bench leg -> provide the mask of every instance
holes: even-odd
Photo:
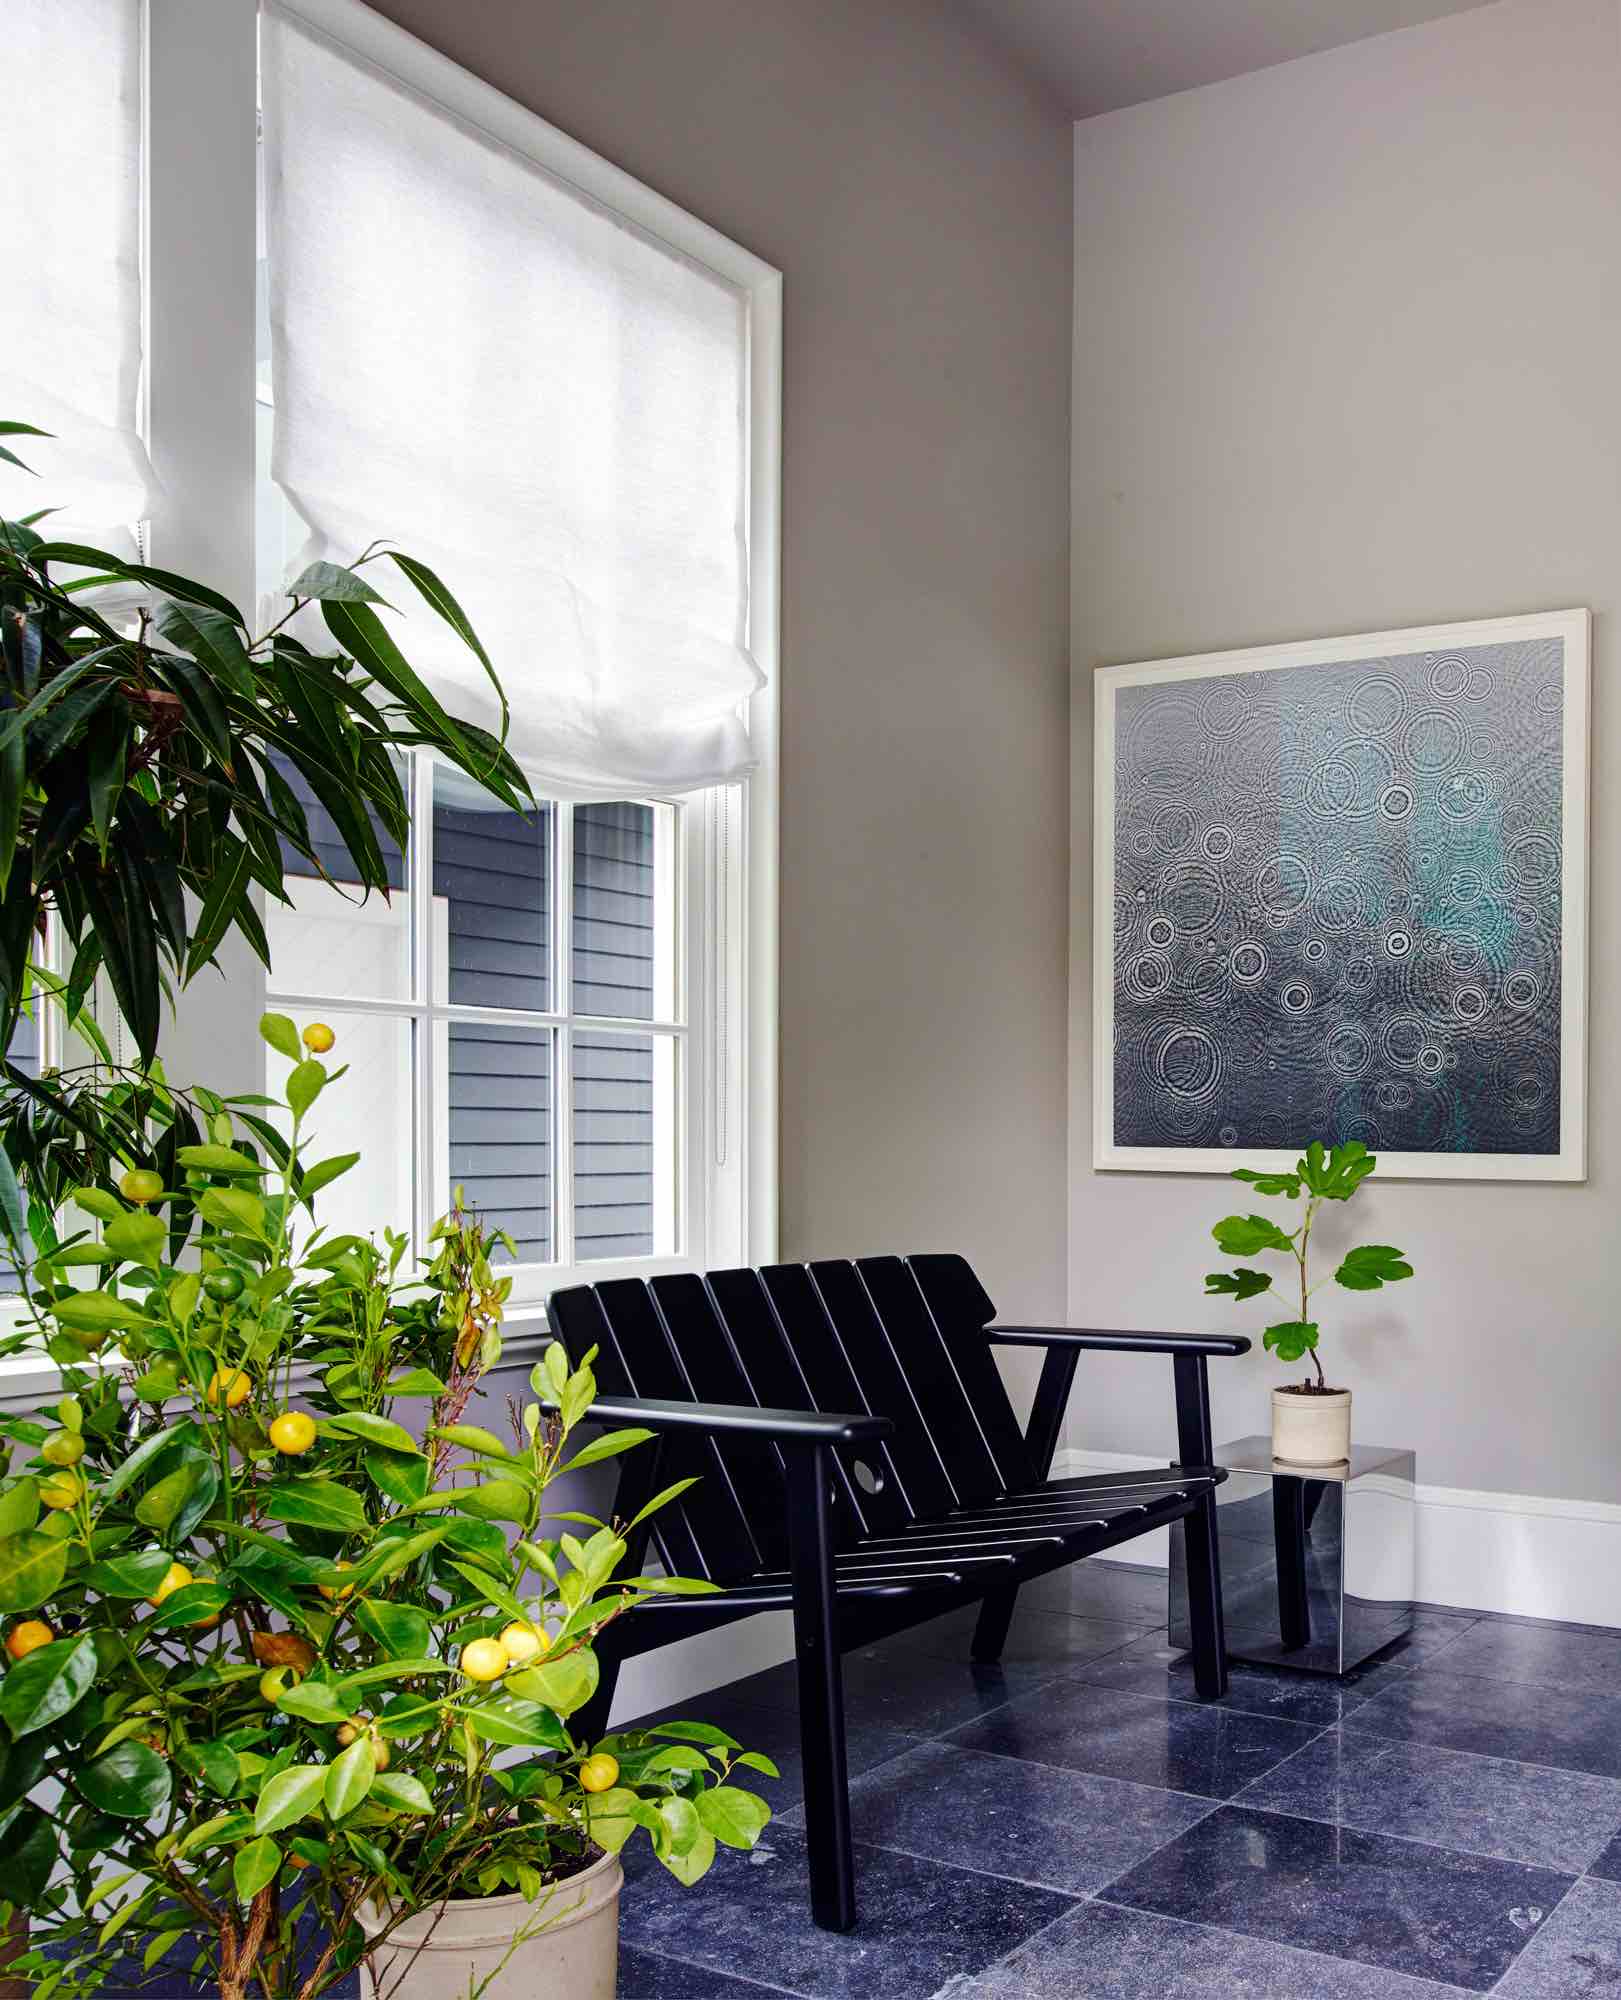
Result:
[[[843,1932],[854,1927],[856,1915],[841,1663],[838,1638],[831,1513],[833,1466],[826,1446],[787,1451],[787,1500],[793,1583],[795,1640],[803,1759],[804,1804],[813,1920],[822,1929]]]
[[[1012,1586],[988,1592],[982,1602],[971,1645],[971,1658],[975,1664],[993,1665],[999,1662],[1006,1642],[1018,1599],[1018,1587]]]
[[[1196,1692],[1205,1699],[1216,1699],[1226,1695],[1228,1684],[1215,1493],[1209,1489],[1183,1523],[1190,1626]],[[1205,1357],[1178,1355],[1174,1358],[1179,1460],[1188,1467],[1209,1466],[1214,1456]]]
[[[577,1741],[592,1745],[607,1732],[622,1661],[610,1627],[599,1635],[593,1648],[599,1667],[599,1681],[594,1695],[573,1715],[571,1732]]]

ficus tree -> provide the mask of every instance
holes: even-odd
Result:
[[[1312,1295],[1330,1281],[1350,1291],[1371,1291],[1414,1275],[1402,1252],[1390,1245],[1366,1244],[1348,1251],[1331,1275],[1312,1283],[1309,1260],[1312,1231],[1324,1201],[1348,1202],[1376,1168],[1376,1158],[1358,1141],[1330,1147],[1314,1140],[1291,1171],[1235,1170],[1232,1177],[1253,1187],[1258,1194],[1301,1204],[1292,1231],[1264,1215],[1230,1215],[1214,1225],[1212,1236],[1224,1255],[1238,1259],[1268,1254],[1286,1258],[1295,1268],[1286,1272],[1289,1304],[1298,1303],[1298,1316],[1268,1325],[1263,1332],[1264,1346],[1288,1364],[1310,1355],[1317,1374],[1299,1386],[1305,1392],[1324,1393],[1328,1387],[1318,1352],[1320,1326],[1309,1309]],[[1239,1303],[1274,1295],[1274,1272],[1242,1263],[1236,1269],[1206,1274],[1206,1296],[1226,1296]]]
[[[157,1046],[163,998],[196,976],[234,931],[268,964],[267,944],[253,893],[283,899],[283,847],[325,872],[299,799],[278,760],[294,769],[345,840],[362,893],[389,889],[382,832],[403,847],[409,814],[395,758],[408,747],[430,746],[515,810],[533,803],[528,786],[498,736],[451,717],[409,663],[383,616],[394,609],[362,571],[383,567],[471,650],[500,692],[490,660],[453,594],[428,566],[393,549],[370,548],[350,568],[318,562],[293,582],[284,616],[255,636],[239,607],[210,586],[82,544],[49,538],[44,516],[0,524],[0,1049],[33,990],[46,912],[55,911],[68,951],[61,996],[74,1017],[101,968],[145,1061]],[[289,629],[299,612],[316,605],[332,645],[317,651]],[[7,420],[0,435],[21,443],[35,428]]]

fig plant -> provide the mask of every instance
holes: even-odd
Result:
[[[1271,1253],[1290,1259],[1295,1268],[1287,1274],[1292,1305],[1298,1288],[1298,1317],[1269,1324],[1263,1331],[1263,1344],[1283,1362],[1296,1363],[1309,1354],[1317,1373],[1295,1386],[1301,1394],[1329,1393],[1319,1353],[1320,1324],[1310,1316],[1310,1299],[1329,1279],[1310,1282],[1309,1253],[1313,1228],[1324,1201],[1348,1202],[1376,1168],[1377,1161],[1359,1141],[1328,1147],[1314,1140],[1291,1171],[1235,1170],[1232,1177],[1253,1187],[1258,1195],[1283,1198],[1301,1204],[1297,1225],[1289,1231],[1265,1215],[1228,1216],[1216,1224],[1211,1235],[1225,1256],[1242,1258]],[[1401,1250],[1373,1243],[1349,1250],[1332,1274],[1332,1281],[1348,1291],[1371,1291],[1414,1275]],[[1206,1274],[1206,1296],[1227,1296],[1239,1304],[1274,1292],[1273,1273],[1242,1263],[1235,1270]]]
[[[550,1507],[557,1478],[645,1443],[646,1430],[573,1437],[595,1395],[590,1359],[549,1346],[503,1430],[468,1420],[469,1404],[498,1357],[509,1282],[490,1262],[503,1239],[457,1205],[432,1231],[429,1262],[410,1273],[404,1236],[326,1235],[314,1220],[317,1198],[358,1156],[306,1160],[303,1133],[312,1106],[343,1074],[321,1062],[331,1030],[269,1014],[260,1032],[291,1064],[282,1104],[196,1095],[199,1136],[162,1151],[162,1167],[118,1158],[70,1197],[86,1228],[61,1228],[24,1268],[23,1310],[60,1370],[61,1392],[35,1420],[0,1420],[12,1459],[0,1488],[0,1597],[6,1660],[0,1696],[0,1920],[27,1911],[32,1948],[17,1964],[41,1998],[95,1993],[120,1954],[155,1965],[169,1953],[215,1980],[223,2000],[317,2000],[412,1914],[464,1897],[523,1893],[541,1926],[557,1885],[641,1831],[673,1875],[694,1882],[722,1844],[753,1846],[770,1811],[739,1778],[775,1769],[716,1728],[681,1722],[578,1741],[569,1726],[598,1683],[594,1636],[654,1593],[708,1590],[697,1580],[619,1574],[632,1524]]]

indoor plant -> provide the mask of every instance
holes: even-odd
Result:
[[[0,1685],[0,1888],[32,1915],[35,1949],[24,1962],[42,1995],[94,1993],[115,1950],[156,1959],[195,1938],[225,2000],[314,2000],[369,1952],[380,1993],[611,1996],[618,1849],[639,1827],[680,1880],[697,1880],[721,1843],[751,1847],[769,1812],[733,1775],[773,1767],[717,1730],[688,1722],[576,1744],[566,1724],[597,1684],[593,1635],[651,1592],[708,1589],[677,1578],[616,1577],[628,1527],[545,1510],[555,1476],[638,1446],[649,1433],[621,1429],[570,1452],[569,1435],[595,1396],[588,1355],[577,1368],[552,1344],[503,1435],[466,1419],[481,1376],[497,1358],[508,1281],[492,1272],[485,1229],[457,1208],[433,1230],[431,1264],[407,1278],[404,1238],[326,1237],[300,1214],[357,1156],[304,1161],[300,1128],[330,1076],[331,1030],[267,1014],[264,1040],[293,1061],[283,1105],[195,1096],[203,1136],[172,1149],[169,1174],[117,1162],[71,1200],[100,1233],[62,1232],[28,1269],[27,1311],[62,1373],[62,1394],[37,1422],[3,1421],[14,1462],[0,1489],[0,1594],[8,1668]],[[484,1898],[496,1900],[493,1946],[437,1951]],[[609,1910],[591,1966],[570,1968],[559,1940]],[[21,1258],[21,1215],[7,1191],[4,1222]]]
[[[0,524],[0,1048],[4,1050],[30,985],[36,937],[53,909],[70,950],[63,988],[73,1014],[102,966],[144,1059],[157,1048],[162,988],[194,977],[234,929],[269,963],[253,891],[282,897],[284,842],[324,872],[301,806],[276,761],[291,763],[344,838],[361,892],[389,889],[379,828],[403,847],[408,812],[392,751],[427,744],[514,809],[533,802],[527,783],[496,737],[450,717],[412,669],[379,612],[392,608],[359,570],[386,560],[500,683],[458,603],[434,572],[410,556],[373,547],[350,568],[318,562],[291,584],[287,612],[257,638],[229,599],[199,582],[71,542],[48,540],[39,519]],[[290,622],[316,603],[335,648],[317,652],[291,635]],[[40,433],[8,420],[0,437]]]
[[[1376,1158],[1354,1140],[1330,1149],[1313,1141],[1292,1171],[1235,1170],[1233,1177],[1252,1186],[1258,1194],[1300,1202],[1299,1219],[1292,1232],[1262,1215],[1230,1216],[1217,1223],[1211,1234],[1225,1256],[1244,1258],[1266,1253],[1288,1257],[1296,1268],[1288,1274],[1291,1304],[1298,1279],[1298,1317],[1268,1325],[1262,1334],[1265,1347],[1287,1363],[1310,1356],[1316,1375],[1272,1391],[1273,1457],[1290,1464],[1321,1466],[1347,1461],[1350,1449],[1351,1391],[1328,1386],[1318,1352],[1320,1326],[1310,1315],[1309,1300],[1328,1280],[1310,1283],[1309,1246],[1318,1213],[1324,1201],[1347,1202],[1376,1167]],[[1333,1281],[1351,1291],[1369,1291],[1414,1275],[1402,1252],[1390,1246],[1373,1244],[1350,1249],[1332,1275]],[[1273,1292],[1273,1273],[1242,1264],[1235,1271],[1207,1273],[1206,1295],[1227,1295],[1241,1303]]]

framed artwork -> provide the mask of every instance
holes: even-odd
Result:
[[[1361,1140],[1379,1155],[1383,1175],[1575,1181],[1585,1176],[1585,1098],[1589,613],[1575,610],[1105,668],[1095,676],[1094,1164],[1100,1168],[1212,1173],[1289,1164],[1308,1140]]]

